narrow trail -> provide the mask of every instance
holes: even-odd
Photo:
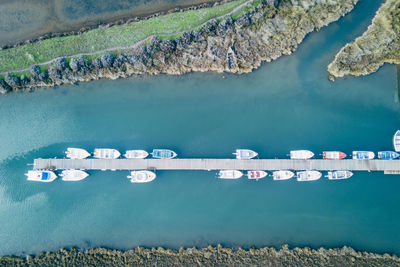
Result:
[[[47,65],[53,63],[59,59],[64,58],[70,58],[84,56],[90,56],[107,52],[111,52],[117,50],[123,50],[132,49],[140,45],[154,37],[156,35],[150,35],[144,39],[127,46],[118,46],[87,53],[81,53],[68,56],[63,56],[57,57],[49,61],[38,63],[33,64],[23,69],[6,71],[7,72],[0,72],[0,75],[5,75],[11,72],[21,72],[28,71],[32,67],[36,65],[40,66]],[[217,17],[212,18],[208,20],[201,24],[194,27],[188,28],[182,31],[176,31],[159,34],[156,36],[174,35],[182,32],[188,30],[194,30],[194,29],[204,25],[212,19],[220,19],[232,14],[238,11],[246,5],[254,1],[255,0],[248,0],[243,3],[239,5],[234,8],[229,12]]]

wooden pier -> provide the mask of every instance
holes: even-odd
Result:
[[[307,170],[316,170],[323,171],[338,170],[361,171],[382,171],[386,174],[400,174],[400,160],[383,160],[379,159],[367,160],[355,160],[351,159],[335,160],[312,159],[306,160],[278,159],[253,159],[249,160],[231,159],[191,159],[34,159],[33,170],[47,169],[51,170],[75,169],[88,170],[182,170],[225,170],[229,169],[244,170]]]

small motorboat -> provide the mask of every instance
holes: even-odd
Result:
[[[352,158],[355,159],[373,159],[375,156],[374,152],[368,151],[353,151],[352,154]]]
[[[342,152],[338,151],[323,151],[323,159],[336,160],[342,159],[346,157],[346,154]]]
[[[378,158],[381,159],[395,159],[399,157],[400,155],[399,153],[392,151],[381,151],[379,152],[378,153]]]
[[[273,175],[273,180],[287,180],[292,178],[293,176],[294,178],[294,173],[291,171],[285,170],[282,170],[278,171],[274,171],[272,175]]]
[[[153,158],[166,159],[171,159],[177,157],[177,155],[174,151],[167,149],[154,149],[151,154]]]
[[[221,179],[238,179],[242,177],[243,175],[244,174],[240,171],[236,170],[220,170],[217,177]]]
[[[322,175],[322,173],[318,171],[299,171],[301,172],[297,172],[297,181],[314,181],[320,179]]]
[[[314,155],[314,153],[308,150],[292,150],[294,151],[290,151],[290,158],[293,159],[309,159],[313,157]]]
[[[236,159],[251,159],[259,155],[258,154],[258,153],[252,150],[246,149],[236,149],[236,152],[232,154],[236,155]]]
[[[134,159],[142,159],[146,158],[149,154],[147,151],[141,150],[127,150],[125,154],[124,155],[125,158]]]
[[[156,175],[154,172],[145,170],[140,170],[142,171],[131,171],[131,175],[126,177],[130,179],[131,183],[145,183],[153,181],[156,177]]]
[[[65,153],[67,158],[74,159],[83,159],[89,157],[91,154],[84,149],[78,148],[67,148],[67,151]]]
[[[247,174],[248,179],[257,179],[255,180],[261,179],[267,176],[268,174],[267,172],[263,171],[259,171],[255,170],[257,171],[248,171]]]
[[[334,180],[347,179],[354,175],[353,174],[353,173],[349,171],[342,170],[340,171],[329,171],[326,176],[329,180]]]
[[[60,175],[61,176],[63,181],[79,181],[84,179],[90,175],[84,171],[80,170],[70,169],[72,170],[63,170]]]
[[[57,177],[57,176],[53,171],[41,170],[31,170],[27,172],[29,173],[24,174],[27,176],[27,180],[31,181],[46,182],[50,182],[54,181]]]
[[[100,149],[95,149],[93,153],[93,155],[95,158],[104,159],[115,159],[120,157],[121,155],[119,151],[115,149],[102,148]]]
[[[394,133],[393,142],[394,149],[396,152],[400,152],[400,130],[397,130],[395,134]]]

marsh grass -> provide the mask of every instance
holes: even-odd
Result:
[[[106,28],[99,28],[81,34],[64,37],[57,37],[30,44],[25,45],[0,51],[0,72],[17,71],[29,67],[30,65],[48,62],[55,58],[86,54],[88,58],[91,58],[91,54],[96,54],[101,55],[103,50],[124,48],[132,45],[153,35],[161,37],[165,39],[171,39],[177,36],[184,31],[194,29],[209,20],[231,12],[235,8],[247,0],[237,0],[225,4],[213,7],[174,13],[124,25],[118,25]]]

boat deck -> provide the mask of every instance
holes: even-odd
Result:
[[[351,159],[335,160],[312,159],[306,160],[278,159],[253,159],[249,160],[233,159],[158,159],[53,159],[34,159],[33,170],[47,169],[52,170],[74,169],[89,170],[191,170],[225,170],[229,169],[246,170],[317,170],[321,171],[338,170],[361,171],[383,171],[387,174],[400,174],[400,160],[384,160],[380,159],[366,160],[355,160]]]

